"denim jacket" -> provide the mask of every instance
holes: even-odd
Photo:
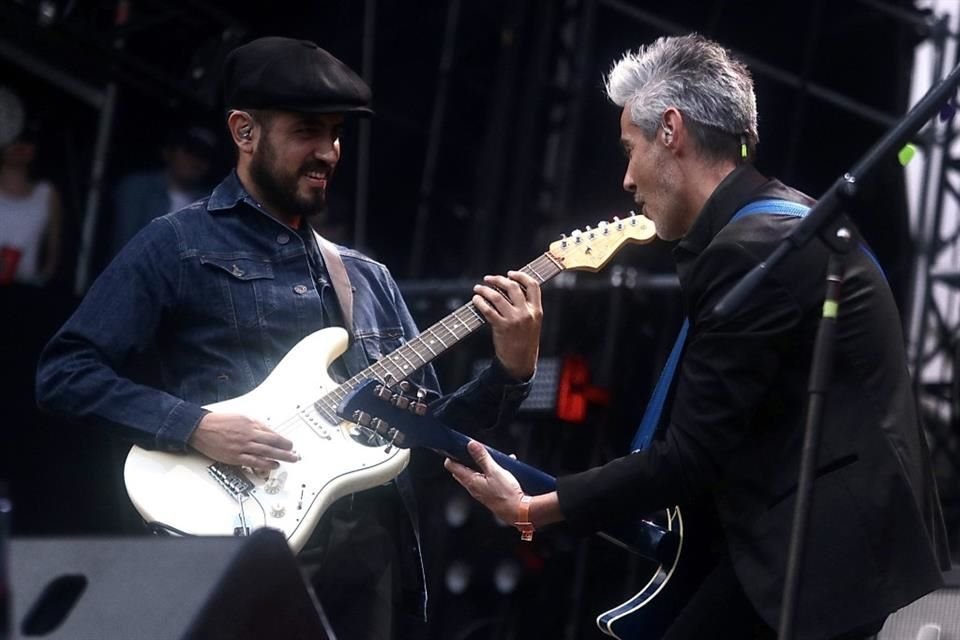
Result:
[[[76,311],[43,350],[37,371],[37,400],[44,409],[118,428],[126,437],[146,448],[181,452],[204,413],[202,405],[243,395],[262,382],[283,356],[303,337],[325,326],[325,320],[334,317],[336,295],[325,274],[311,274],[302,236],[261,209],[232,172],[205,200],[156,219],[134,237],[95,282]],[[393,278],[382,264],[341,246],[340,253],[354,292],[354,338],[340,360],[344,370],[352,376],[418,333]],[[455,393],[439,400],[439,416],[465,432],[492,427],[514,412],[528,392],[529,383],[515,383],[497,363]],[[413,381],[437,391],[437,377],[428,365]],[[416,520],[408,492],[399,486],[416,530]]]

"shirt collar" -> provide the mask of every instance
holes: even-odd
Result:
[[[234,208],[242,201],[256,209],[260,209],[257,204],[244,187],[239,178],[234,168],[217,187],[213,190],[207,204],[208,211],[213,212],[226,210]]]
[[[769,182],[768,178],[759,173],[751,164],[742,164],[729,173],[713,192],[704,205],[687,234],[678,243],[676,249],[681,249],[697,254],[701,253],[723,227],[727,224],[738,209],[749,200],[752,195]]]

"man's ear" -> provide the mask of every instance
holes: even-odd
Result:
[[[668,107],[662,115],[660,124],[662,132],[664,144],[669,146],[682,135],[684,126],[683,117],[680,111],[674,107]]]
[[[241,152],[253,152],[254,140],[256,129],[256,125],[251,114],[238,110],[233,110],[228,114],[227,123],[233,141]]]

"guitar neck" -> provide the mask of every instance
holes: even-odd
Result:
[[[336,422],[336,407],[345,396],[365,381],[372,379],[390,385],[404,380],[486,324],[486,320],[471,301],[423,331],[419,335],[339,385],[316,403],[317,408],[332,421]],[[536,279],[541,284],[549,280],[565,269],[561,263],[545,253],[519,270]]]

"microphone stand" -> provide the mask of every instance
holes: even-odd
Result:
[[[832,367],[834,334],[840,285],[843,279],[842,254],[850,249],[851,233],[843,227],[830,231],[842,212],[841,203],[854,197],[859,183],[881,160],[894,154],[918,132],[922,127],[949,99],[960,82],[960,64],[950,74],[927,92],[923,98],[846,173],[834,183],[791,233],[781,241],[769,257],[744,276],[713,309],[721,317],[727,316],[744,302],[769,271],[773,268],[792,250],[802,247],[816,234],[833,250],[828,265],[828,281],[824,311],[817,334],[811,366],[808,406],[799,475],[778,633],[779,640],[791,640],[804,553],[805,538],[812,494],[813,477],[816,466],[824,396]]]

